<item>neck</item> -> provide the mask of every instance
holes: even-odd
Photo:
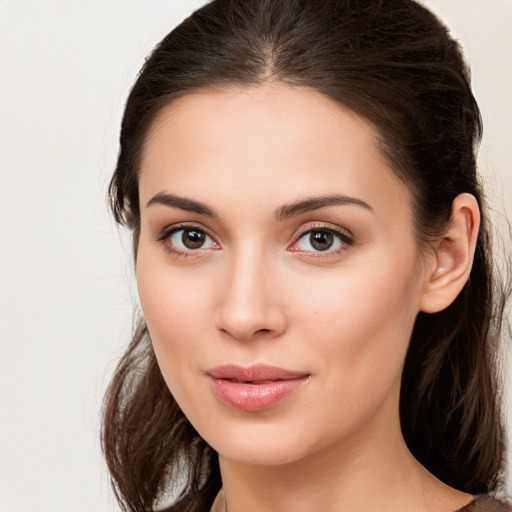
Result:
[[[384,431],[377,426],[360,431],[334,446],[329,446],[309,454],[300,460],[281,465],[254,465],[233,461],[223,457],[219,458],[227,512],[259,512],[263,510],[271,512],[338,512],[344,510],[378,510],[382,512],[453,512],[471,500],[470,496],[450,488],[440,482],[416,461],[405,444],[397,418],[392,427]]]

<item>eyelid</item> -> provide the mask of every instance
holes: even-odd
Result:
[[[174,255],[184,257],[197,256],[207,251],[219,249],[219,244],[214,236],[209,231],[206,227],[198,223],[192,222],[180,222],[178,223],[169,225],[162,229],[159,234],[155,237],[155,241],[162,244],[166,247],[167,251]],[[184,250],[171,245],[169,242],[170,237],[177,232],[187,229],[201,231],[212,240],[216,247],[190,249]]]
[[[216,245],[218,243],[213,235],[209,231],[206,227],[198,223],[192,222],[180,222],[178,223],[169,225],[160,230],[160,232],[155,238],[156,241],[163,241],[169,237],[169,236],[177,231],[185,229],[196,229],[203,232],[215,241]]]
[[[329,222],[313,221],[314,222],[307,223],[303,225],[294,233],[293,238],[297,238],[309,232],[317,230],[323,230],[332,232],[338,234],[347,238],[353,239],[354,237],[353,233],[349,230],[338,225]]]
[[[315,222],[315,223],[302,226],[293,236],[293,241],[288,250],[295,252],[308,253],[317,257],[324,255],[327,256],[341,252],[351,246],[355,245],[356,243],[354,236],[348,229],[328,223],[322,222]],[[334,250],[328,249],[324,251],[307,251],[299,249],[293,249],[293,246],[297,244],[305,235],[318,231],[323,231],[328,232],[339,238],[342,244],[342,247]]]

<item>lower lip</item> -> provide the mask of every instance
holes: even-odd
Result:
[[[239,410],[250,412],[256,412],[265,410],[273,407],[284,400],[300,388],[309,380],[309,376],[300,377],[288,380],[279,380],[270,382],[251,384],[252,383],[235,382],[223,379],[216,378],[209,376],[211,389],[217,398],[226,405]]]

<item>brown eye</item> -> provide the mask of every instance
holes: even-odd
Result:
[[[324,231],[314,231],[309,234],[310,242],[311,246],[315,249],[319,251],[323,251],[327,250],[331,248],[334,242],[334,238],[332,233]]]
[[[205,233],[195,229],[186,229],[182,231],[182,242],[185,247],[189,249],[196,249],[200,248],[204,245],[206,238]]]
[[[174,229],[169,233],[164,233],[160,239],[162,241],[171,248],[176,251],[187,252],[200,250],[214,249],[218,247],[214,240],[204,231],[202,229],[191,226]]]
[[[307,253],[319,253],[323,252],[329,254],[338,252],[345,248],[354,244],[354,240],[347,234],[329,227],[323,228],[319,227],[319,228],[309,230],[303,233],[289,250]]]

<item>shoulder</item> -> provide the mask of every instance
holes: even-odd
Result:
[[[467,505],[461,509],[455,512],[512,512],[512,506],[510,501],[504,498],[500,498],[493,496],[486,495],[482,495],[477,497]]]

